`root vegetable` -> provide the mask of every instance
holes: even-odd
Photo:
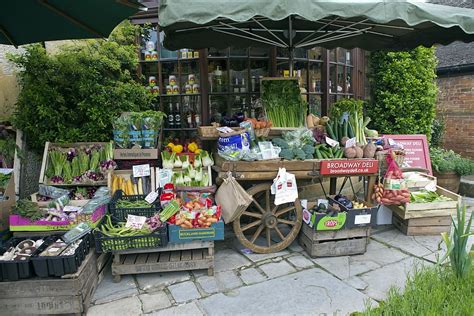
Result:
[[[376,149],[375,145],[373,143],[369,142],[368,144],[364,146],[363,153],[363,157],[366,158],[374,158]]]
[[[350,148],[345,148],[344,151],[344,157],[351,159],[356,157],[357,153],[355,148],[353,147],[348,147]]]
[[[364,153],[362,149],[363,148],[361,148],[357,146],[355,148],[356,154],[356,158],[360,158],[359,159],[364,157]]]

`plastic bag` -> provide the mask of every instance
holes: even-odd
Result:
[[[406,183],[403,177],[403,174],[397,164],[393,157],[392,151],[390,151],[386,158],[388,166],[384,179],[384,193],[381,199],[381,204],[388,205],[400,205],[405,203],[409,203],[410,199],[410,193],[406,186]]]
[[[275,199],[274,204],[279,205],[287,203],[293,203],[298,197],[298,193],[296,180],[295,175],[287,172],[285,168],[280,168],[276,178],[274,180],[271,189],[271,193],[275,195]]]
[[[314,144],[315,142],[312,131],[308,129],[298,129],[296,130],[283,133],[283,139],[286,140],[290,148],[300,148],[306,144]]]
[[[237,161],[242,159],[250,150],[250,143],[249,134],[243,131],[242,132],[230,133],[230,135],[221,134],[218,140],[218,155],[227,160],[233,161]]]
[[[39,192],[38,190],[39,195],[55,199],[59,198],[65,195],[69,195],[70,191],[68,190],[51,186],[40,184],[39,187]]]

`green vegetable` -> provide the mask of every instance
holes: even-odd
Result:
[[[30,201],[26,199],[21,199],[23,200],[18,200],[16,204],[12,209],[12,214],[20,215],[21,216],[29,219],[33,221],[41,219],[44,215],[43,211],[41,210],[37,204],[37,203]]]
[[[272,143],[276,146],[280,147],[283,151],[283,149],[288,149],[289,147],[288,142],[281,138],[274,138],[273,140],[272,138]]]
[[[153,206],[153,205],[144,200],[140,199],[132,201],[124,199],[121,199],[116,202],[116,208],[149,208]]]
[[[280,157],[286,160],[293,160],[294,158],[294,154],[292,150],[290,149],[284,149],[280,152],[279,157]]]
[[[97,150],[92,150],[89,163],[89,169],[87,170],[97,171],[99,167],[100,159],[100,152]]]
[[[306,144],[302,147],[302,149],[305,153],[311,155],[311,157],[314,153],[315,149],[312,145]]]
[[[317,147],[315,151],[316,156],[315,158],[319,159],[323,159],[323,157],[319,149]]]
[[[63,168],[67,161],[67,155],[61,151],[57,150],[53,150],[49,152],[50,161],[53,167],[53,172],[55,176],[62,176],[63,174]]]
[[[298,149],[293,149],[293,153],[296,159],[303,160],[305,159],[306,155],[306,153],[301,149],[300,149],[296,148]]]
[[[448,201],[452,201],[452,199],[448,197],[439,194],[435,192],[424,190],[422,190],[418,192],[411,192],[410,195],[410,202],[413,203],[426,203],[435,202]]]

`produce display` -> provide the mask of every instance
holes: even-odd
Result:
[[[57,239],[54,243],[50,244],[45,250],[41,252],[41,253],[37,255],[41,257],[64,256],[69,256],[74,254],[77,248],[78,248],[82,241],[82,239],[77,240],[70,244],[69,245],[62,240],[61,239]]]
[[[424,190],[420,190],[422,191],[410,192],[410,203],[424,203],[437,202],[448,201],[452,201],[452,199],[448,197],[444,196],[432,191]]]
[[[115,202],[115,207],[118,208],[149,208],[153,205],[142,199],[137,199],[132,201],[127,199],[120,199]]]
[[[169,174],[170,177],[167,182],[170,182],[177,186],[207,186],[211,175],[208,172],[208,167],[214,165],[214,161],[206,150],[200,150],[200,152],[193,156],[193,160],[191,163],[191,156],[185,154],[181,155],[178,155],[174,152],[163,151],[161,154],[163,168],[171,171]]]
[[[6,250],[0,257],[0,261],[25,261],[29,259],[32,255],[36,253],[37,249],[44,243],[43,239],[33,240],[27,239],[20,242],[15,246],[13,246]]]
[[[96,192],[99,187],[95,186],[90,186],[86,187],[75,187],[71,189],[68,191],[70,201],[71,200],[78,200],[76,201],[85,200],[89,200],[93,198]],[[45,195],[39,194],[38,193],[36,197],[38,202],[47,202],[53,200],[54,198]]]
[[[146,111],[144,112],[132,112],[121,116],[113,122],[114,130],[114,140],[116,147],[125,149],[130,148],[157,148],[158,142],[158,135],[162,125],[163,119],[166,115],[165,113],[158,111]]]
[[[125,176],[117,175],[113,174],[112,177],[112,185],[111,192],[112,196],[117,190],[122,190],[125,195],[145,195],[149,193],[155,189],[152,187],[151,176],[139,177],[133,177],[133,175]]]
[[[113,144],[109,143],[105,145],[100,145],[82,146],[74,148],[54,147],[50,148],[48,154],[48,164],[45,174],[50,184],[94,184],[98,182],[104,181],[106,173],[116,168],[116,163],[112,160],[113,154]]]

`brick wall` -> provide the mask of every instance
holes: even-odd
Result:
[[[464,156],[469,157],[474,159],[474,74],[463,74],[438,78],[438,87],[439,89],[437,107],[440,114],[444,114],[445,118],[445,132],[443,140],[443,147],[454,150]]]

